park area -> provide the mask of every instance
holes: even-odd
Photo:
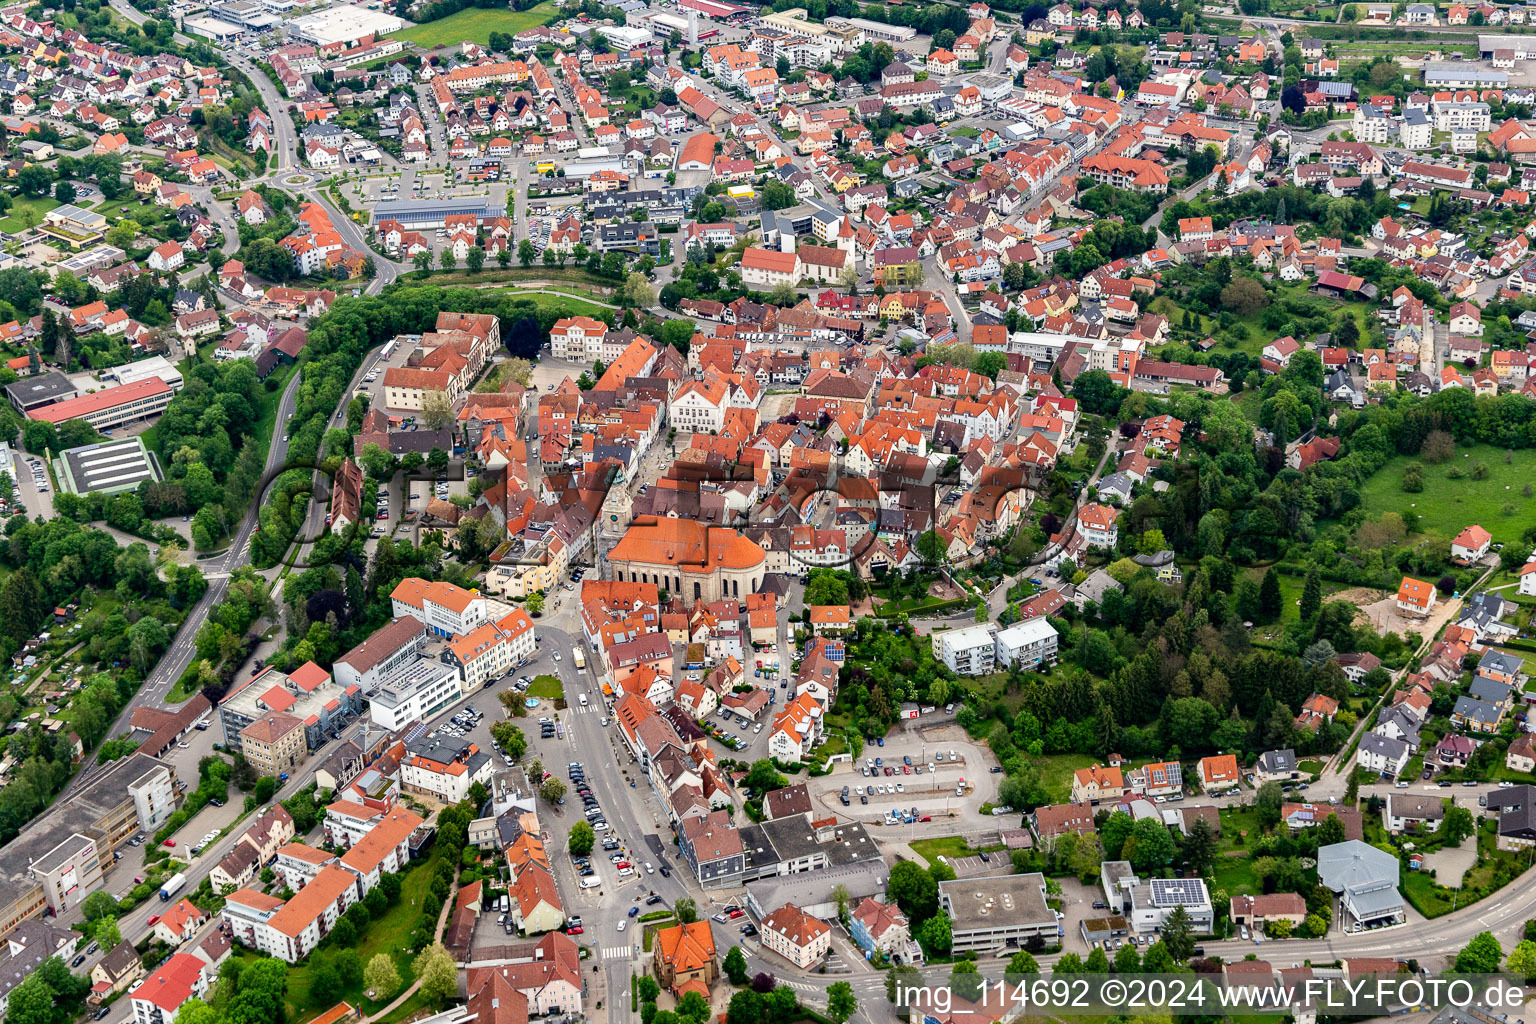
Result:
[[[1361,505],[1372,520],[1387,512],[1397,512],[1410,522],[1410,515],[1418,516],[1417,533],[1436,533],[1448,540],[1473,523],[1483,526],[1496,542],[1518,541],[1533,508],[1530,486],[1536,479],[1536,450],[1507,451],[1488,445],[1457,445],[1453,454],[1442,463],[1426,462],[1423,456],[1396,456],[1360,485]],[[1420,467],[1421,490],[1415,492],[1403,489],[1411,465]]]
[[[471,41],[483,46],[488,45],[491,33],[496,32],[512,35],[545,23],[555,12],[555,6],[548,0],[524,11],[515,11],[502,8],[469,8],[435,21],[420,24],[392,34],[389,38],[397,38],[431,49]]]

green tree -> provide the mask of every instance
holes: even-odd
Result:
[[[919,927],[917,937],[924,948],[932,955],[947,955],[952,945],[952,923],[947,913],[940,911],[925,920]]]
[[[518,259],[522,266],[526,268],[531,266],[537,256],[535,248],[530,240],[525,238],[519,242],[518,249]]]
[[[680,897],[674,902],[673,907],[674,916],[680,924],[689,924],[695,922],[699,919],[696,901],[689,897]]]
[[[1438,831],[1448,846],[1459,846],[1465,839],[1474,834],[1476,827],[1472,812],[1456,803],[1446,809],[1445,814]]]
[[[1320,609],[1321,605],[1322,590],[1320,572],[1318,566],[1314,564],[1308,570],[1305,580],[1301,602],[1299,607],[1300,617],[1303,622],[1310,622]]]
[[[1162,930],[1162,941],[1166,946],[1170,954],[1176,961],[1183,962],[1189,959],[1193,954],[1195,944],[1192,924],[1186,910],[1181,905],[1174,908],[1165,921]]]
[[[743,952],[740,946],[733,945],[727,954],[722,964],[722,970],[733,985],[745,985],[749,978],[749,973]]]
[[[585,856],[590,854],[595,844],[595,833],[591,825],[585,821],[577,821],[572,826],[568,835],[568,851],[575,856]]]
[[[93,933],[95,940],[100,946],[103,951],[110,951],[123,942],[117,918],[113,916],[107,916],[102,918],[97,922]]]
[[[1010,958],[1005,975],[1017,977],[1040,974],[1039,966],[1034,956],[1029,951],[1021,950]]]
[[[900,861],[891,869],[887,886],[887,898],[896,903],[910,921],[925,921],[936,912],[938,905],[938,890],[937,883],[931,874],[914,861]]]
[[[1347,837],[1342,822],[1336,814],[1330,812],[1326,818],[1317,825],[1317,844],[1319,848],[1339,843],[1345,841]]]
[[[1265,573],[1260,585],[1259,596],[1261,614],[1267,618],[1272,620],[1278,617],[1281,612],[1283,599],[1277,572],[1272,565]]]
[[[920,990],[923,983],[922,975],[915,967],[907,963],[902,963],[894,966],[890,971],[886,972],[885,985],[887,1000],[894,1006],[900,1008],[909,1006],[913,1000],[912,996],[915,990]]]
[[[1452,968],[1455,972],[1465,974],[1485,974],[1496,973],[1503,958],[1503,951],[1498,941],[1491,932],[1486,930],[1479,933],[1464,947],[1457,954],[1453,962]]]
[[[1530,984],[1536,980],[1536,942],[1522,939],[1510,953],[1506,961],[1506,969],[1511,973],[1524,979],[1526,984]]]
[[[1203,818],[1196,818],[1185,841],[1183,853],[1191,868],[1197,875],[1206,875],[1213,865],[1217,854],[1217,843],[1215,835],[1209,823]]]
[[[973,1003],[978,1000],[985,986],[985,980],[980,973],[975,960],[961,960],[953,966],[949,979],[950,990],[954,995]]]
[[[1135,850],[1127,855],[1138,872],[1153,873],[1165,868],[1172,859],[1177,847],[1168,829],[1157,818],[1145,818],[1136,821],[1131,832]]]
[[[838,981],[828,986],[826,1014],[837,1024],[843,1024],[853,1016],[857,1009],[858,1002],[850,984],[845,981]]]
[[[419,984],[419,992],[426,1001],[433,1004],[439,1004],[451,997],[457,989],[457,970],[453,957],[439,941],[433,944],[419,954],[413,963],[413,971]]]

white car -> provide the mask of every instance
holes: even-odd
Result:
[[[627,925],[626,921],[621,920],[617,926],[617,931],[623,933],[626,929]]]

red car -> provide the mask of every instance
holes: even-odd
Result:
[[[566,929],[566,934],[573,935],[583,934],[584,928],[580,925],[572,925]]]
[[[733,920],[744,916],[744,911],[738,908],[730,911],[728,916]]]
[[[630,862],[626,861],[618,861],[615,866],[620,870],[631,868],[632,866]]]
[[[924,815],[919,818],[919,822],[929,822],[932,820],[930,815]]]
[[[162,846],[173,848],[176,846],[176,842],[172,839],[168,839],[163,842]]]
[[[161,915],[156,914],[151,916],[146,922],[148,926],[152,926],[156,924],[160,919]]]

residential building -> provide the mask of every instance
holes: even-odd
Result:
[[[129,995],[134,1024],[172,1024],[182,1006],[194,998],[202,998],[206,992],[208,983],[203,960],[191,954],[178,953],[171,956]]]
[[[995,635],[995,656],[998,665],[1010,668],[1017,664],[1027,669],[1039,670],[1052,665],[1057,660],[1059,636],[1056,630],[1043,614],[1003,628]]]
[[[934,656],[956,674],[975,676],[988,674],[994,670],[996,655],[996,644],[994,640],[995,623],[979,623],[955,629],[936,631],[932,634],[931,641]]]
[[[831,930],[826,924],[804,912],[797,906],[786,904],[763,918],[759,928],[764,948],[783,957],[800,970],[809,970],[826,956],[831,947]]]
[[[720,975],[711,923],[706,920],[660,928],[652,939],[652,967],[658,982],[662,988],[679,996],[688,991],[699,991],[708,1000],[710,987]]]
[[[1358,931],[1366,928],[1401,922],[1406,914],[1404,899],[1398,891],[1399,865],[1397,857],[1359,840],[1348,841],[1319,848],[1317,858],[1317,872],[1320,883],[1340,897],[1341,916],[1339,923],[1345,931]]]

